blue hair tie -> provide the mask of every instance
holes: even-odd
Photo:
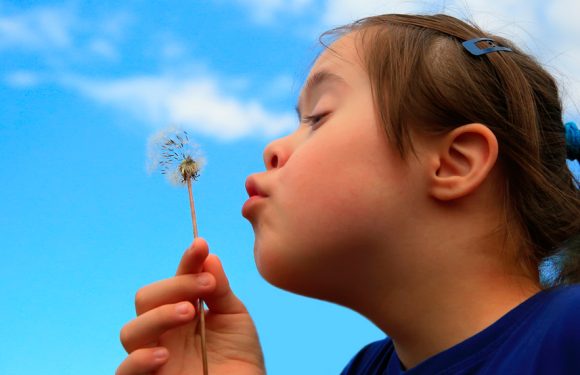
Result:
[[[565,124],[566,151],[567,153],[567,159],[572,160],[580,160],[580,131],[574,122],[569,122]]]

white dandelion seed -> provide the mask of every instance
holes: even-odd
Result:
[[[156,170],[160,170],[161,174],[165,175],[172,184],[187,184],[187,181],[195,181],[199,178],[201,171],[206,164],[206,160],[198,145],[191,141],[187,132],[182,130],[174,129],[168,129],[160,132],[152,136],[149,140],[149,160],[147,168],[150,173]]]

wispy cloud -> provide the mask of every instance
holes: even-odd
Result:
[[[103,58],[107,60],[117,60],[119,56],[118,45],[132,20],[131,16],[125,12],[108,13],[106,18],[81,16],[75,7],[66,6],[42,6],[30,8],[2,8],[3,12],[0,16],[0,51],[36,53],[39,57],[49,60],[58,64],[69,63],[71,59],[80,60],[86,60],[96,57]]]
[[[38,7],[30,9],[13,9],[0,17],[0,48],[13,52],[27,51],[38,55],[37,61],[57,61],[41,69],[36,62],[33,69],[17,69],[4,75],[3,80],[6,85],[18,89],[30,89],[42,84],[47,84],[76,92],[100,104],[122,111],[153,128],[175,124],[220,140],[233,140],[245,137],[259,136],[272,137],[288,131],[295,126],[295,116],[291,113],[279,113],[267,109],[259,98],[250,98],[240,92],[249,93],[247,78],[217,79],[218,75],[205,72],[198,74],[183,74],[183,69],[176,68],[175,63],[179,66],[192,64],[186,44],[169,32],[154,31],[147,37],[163,47],[154,58],[162,65],[167,64],[172,67],[167,74],[126,74],[108,79],[94,79],[83,73],[79,62],[90,61],[96,57],[118,63],[123,53],[118,42],[123,40],[134,18],[125,12],[118,12],[105,19],[101,19],[97,16],[84,19],[75,8],[61,7]],[[258,6],[264,17],[283,10],[288,6],[293,9],[298,9],[311,0],[293,0],[289,6],[287,2],[246,0]],[[275,80],[277,90],[288,83],[288,79]]]
[[[98,20],[94,25],[98,32],[98,33],[106,36],[114,40],[119,40],[125,37],[127,31],[132,25],[135,21],[135,17],[130,13],[126,11],[117,11],[112,13],[107,13],[107,17]]]
[[[254,20],[260,23],[272,23],[277,16],[291,14],[298,14],[303,11],[315,1],[313,0],[236,0],[236,2],[243,6],[247,7],[251,14]]]
[[[155,46],[155,50],[149,50],[148,54],[157,56],[162,62],[172,64],[183,62],[187,63],[192,58],[191,53],[191,42],[186,41],[183,37],[169,31],[165,30],[163,31],[154,33],[151,37],[151,44]]]
[[[70,47],[72,43],[71,30],[75,21],[75,17],[69,9],[65,8],[56,8],[40,7],[35,9],[7,14],[0,16],[0,48],[4,49],[14,47],[36,50],[41,49],[61,49]]]
[[[22,89],[26,89],[34,87],[41,83],[42,81],[41,77],[37,73],[29,71],[21,70],[17,70],[19,71],[14,71],[6,75],[4,78],[5,83],[14,88]]]
[[[428,1],[393,0],[389,1],[365,0],[327,0],[324,9],[322,19],[325,24],[331,26],[337,26],[354,21],[360,18],[373,15],[388,13],[404,13],[415,12],[422,9],[422,4]]]
[[[90,41],[88,45],[88,49],[94,54],[98,56],[102,57],[108,60],[116,60],[120,57],[116,47],[109,41],[105,39],[100,38],[96,38]]]
[[[580,14],[580,2],[573,0],[558,0],[560,1],[546,2],[546,6],[547,10],[546,14],[553,24],[562,29],[562,31],[571,33],[570,35],[578,36],[580,33],[580,23],[578,17]]]
[[[258,135],[273,136],[286,132],[296,126],[293,113],[270,111],[263,103],[286,99],[294,82],[287,76],[272,77],[268,85],[259,89],[259,97],[247,98],[252,86],[246,79],[220,79],[220,73],[184,74],[170,68],[191,63],[192,57],[188,50],[189,42],[168,31],[152,30],[149,37],[163,47],[155,50],[157,61],[167,74],[130,74],[105,80],[90,78],[79,69],[72,68],[95,57],[111,62],[120,62],[125,51],[122,43],[135,19],[127,12],[114,12],[107,18],[96,16],[85,19],[72,7],[37,7],[32,9],[11,10],[0,15],[0,53],[7,49],[33,51],[41,57],[60,58],[64,63],[54,65],[58,68],[19,68],[3,77],[5,83],[12,87],[28,89],[44,82],[67,87],[99,103],[128,113],[152,127],[162,127],[168,124],[177,124],[218,139],[229,140]],[[580,105],[580,48],[574,36],[580,34],[580,24],[574,15],[580,13],[580,4],[574,0],[562,0],[555,2],[512,0],[493,2],[482,0],[426,0],[422,1],[400,0],[324,0],[235,0],[247,8],[255,18],[264,22],[273,22],[284,14],[307,14],[307,10],[317,8],[323,12],[315,18],[327,28],[347,23],[368,15],[391,12],[422,12],[443,11],[460,16],[472,18],[490,31],[513,37],[548,65],[564,85],[567,111],[578,117],[580,113],[575,105]],[[240,83],[240,87],[232,90],[233,81]]]
[[[234,140],[244,137],[260,135],[270,137],[287,132],[296,125],[295,116],[291,113],[277,113],[269,111],[256,99],[241,99],[224,93],[216,79],[205,77],[186,78],[168,75],[159,76],[139,76],[110,80],[94,80],[77,77],[68,77],[62,81],[67,86],[100,103],[114,107],[129,113],[153,127],[164,127],[170,124],[178,125],[204,135],[222,140]]]
[[[390,13],[433,13],[442,12],[477,21],[481,26],[495,28],[509,26],[515,27],[509,31],[521,33],[524,27],[530,32],[529,28],[535,20],[535,8],[532,1],[526,2],[519,0],[507,0],[500,2],[490,2],[486,0],[394,0],[388,1],[366,0],[326,0],[323,16],[324,22],[329,26],[346,24],[367,16]]]
[[[578,19],[580,12],[580,3],[575,0],[561,0],[553,2],[546,2],[546,16],[551,25],[553,25],[555,32],[547,37],[543,38],[543,45],[554,45],[551,49],[556,48],[555,60],[554,65],[561,76],[561,82],[563,83],[565,106],[570,114],[580,117],[580,46],[578,43],[578,35],[580,35],[580,23]]]

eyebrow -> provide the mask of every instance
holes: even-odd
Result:
[[[300,109],[300,104],[304,96],[310,92],[316,87],[320,85],[325,82],[330,81],[342,83],[347,84],[344,78],[336,74],[326,70],[321,70],[310,76],[307,80],[298,99],[295,109],[300,121],[302,117]]]

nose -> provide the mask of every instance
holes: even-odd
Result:
[[[282,167],[287,161],[291,154],[291,147],[290,143],[289,136],[287,136],[273,141],[266,146],[263,157],[265,166],[267,170],[269,170]]]

